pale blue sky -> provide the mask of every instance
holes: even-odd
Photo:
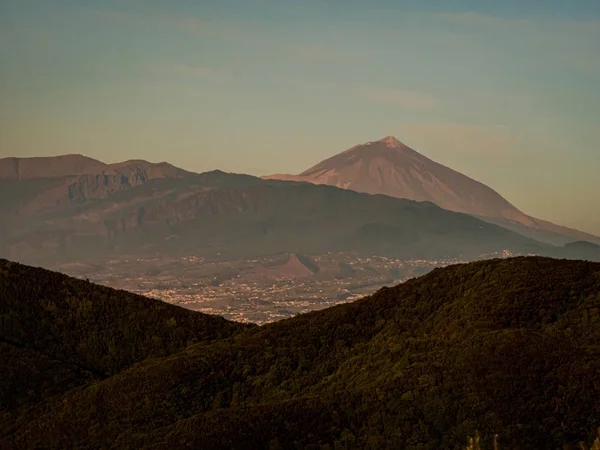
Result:
[[[551,1],[421,0],[182,0],[178,1],[124,0],[0,0],[0,156],[30,156],[80,153],[109,162],[135,158],[169,162],[193,171],[219,169],[258,175],[279,172],[296,173],[333,154],[357,144],[392,134],[427,156],[486,183],[529,214],[600,234],[600,4],[598,0]]]

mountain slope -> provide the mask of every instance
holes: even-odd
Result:
[[[563,249],[548,245],[470,216],[442,209],[429,202],[417,202],[378,195],[370,195],[331,186],[269,180],[218,171],[196,174],[184,171],[165,163],[155,164],[137,160],[105,166],[100,173],[61,176],[74,170],[46,161],[51,171],[39,176],[40,170],[19,173],[30,178],[0,180],[0,256],[37,265],[113,257],[113,255],[182,257],[193,254],[220,259],[250,258],[286,253],[315,255],[330,252],[356,252],[366,255],[378,254],[413,259],[457,258],[467,260],[508,251],[519,254],[535,254],[551,256],[567,256]],[[582,248],[583,252],[569,251],[568,257],[600,259],[600,253]],[[92,166],[95,171],[96,163],[76,157],[73,167]],[[46,177],[53,171],[62,175],[57,177]]]
[[[73,361],[94,371],[106,374],[113,374],[134,363],[149,356],[169,354],[181,349],[190,343],[226,337],[249,326],[197,312],[159,301],[97,285],[39,268],[34,268],[0,259],[0,291],[3,300],[0,304],[0,340],[36,351],[40,351],[51,357]],[[137,344],[131,348],[120,346],[120,339],[129,339]],[[35,283],[25,282],[34,279]]]
[[[380,194],[420,201],[430,201],[445,209],[466,213],[484,218],[498,224],[537,239],[543,239],[556,244],[563,244],[570,240],[592,240],[600,243],[600,238],[533,218],[523,213],[492,189],[483,184],[431,160],[405,145],[392,136],[380,140],[356,146],[325,160],[298,175],[272,175],[263,178],[333,185],[341,188],[374,194]]]
[[[56,208],[34,215],[25,212],[28,202],[15,214],[8,233],[0,237],[0,250],[5,257],[38,264],[46,260],[80,260],[114,254],[180,256],[192,254],[231,259],[283,253],[320,254],[332,251],[352,251],[367,254],[386,254],[412,258],[462,257],[471,259],[487,254],[509,250],[515,253],[531,253],[552,255],[556,249],[469,216],[444,210],[431,203],[362,194],[329,186],[283,182],[215,171],[181,178],[161,178],[112,193],[106,197],[71,203],[64,208]]]
[[[0,398],[2,407],[64,391],[93,380],[104,378],[147,358],[167,355],[178,352],[193,343],[225,338],[250,326],[227,321],[220,317],[206,315],[162,302],[96,285],[49,271],[0,260],[0,353],[2,362],[0,374],[4,373]]]
[[[380,194],[420,201],[430,201],[445,209],[466,213],[492,217],[500,217],[512,220],[524,220],[524,215],[490,188],[444,166],[438,164],[406,146],[393,137],[387,137],[382,140],[355,147],[325,160],[300,174],[299,179],[321,184],[328,184],[347,189],[374,194]]]
[[[483,447],[491,448],[491,437],[498,432],[500,448],[522,449],[569,448],[592,435],[600,417],[600,301],[600,264],[542,258],[520,258],[480,262],[443,268],[358,301],[246,331],[227,340],[195,345],[173,356],[145,361],[91,386],[78,389],[34,407],[14,410],[0,436],[18,448],[55,447],[66,441],[80,447],[161,448],[465,448],[466,438],[477,430],[484,436]]]

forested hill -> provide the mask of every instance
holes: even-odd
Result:
[[[499,449],[539,449],[576,448],[580,441],[591,442],[600,417],[600,263],[531,257],[479,262],[437,269],[425,276],[354,302],[260,327],[254,327],[223,340],[195,344],[167,357],[149,359],[87,386],[83,386],[41,402],[12,408],[0,421],[0,437],[15,448],[203,448],[282,448],[347,449],[352,448],[465,449],[468,437],[480,432],[482,449],[490,448],[497,432]]]
[[[113,375],[123,369],[147,358],[165,356],[178,352],[191,344],[225,338],[250,326],[228,321],[220,317],[195,312],[159,301],[97,285],[43,269],[0,260],[0,352],[3,362],[9,361],[14,364],[0,364],[3,383],[0,389],[0,407],[26,398],[30,400],[45,397],[48,392],[60,391],[64,388]]]

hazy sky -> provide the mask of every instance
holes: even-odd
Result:
[[[351,146],[391,134],[422,153],[493,187],[518,207],[532,215],[600,234],[600,0],[473,0],[469,1],[381,0],[0,0],[0,156],[31,156],[80,153],[109,162],[137,158],[169,162],[193,171],[219,169],[258,175],[278,172],[295,173]]]

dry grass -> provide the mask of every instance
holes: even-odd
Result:
[[[474,437],[469,437],[467,446],[464,450],[482,450],[480,444],[481,437],[477,431]],[[589,449],[590,450],[600,450],[600,427],[597,431],[597,436]],[[494,437],[493,450],[499,450],[499,448],[497,440],[499,435],[497,433]],[[580,441],[579,446],[580,450],[589,450],[585,443],[581,442]]]

